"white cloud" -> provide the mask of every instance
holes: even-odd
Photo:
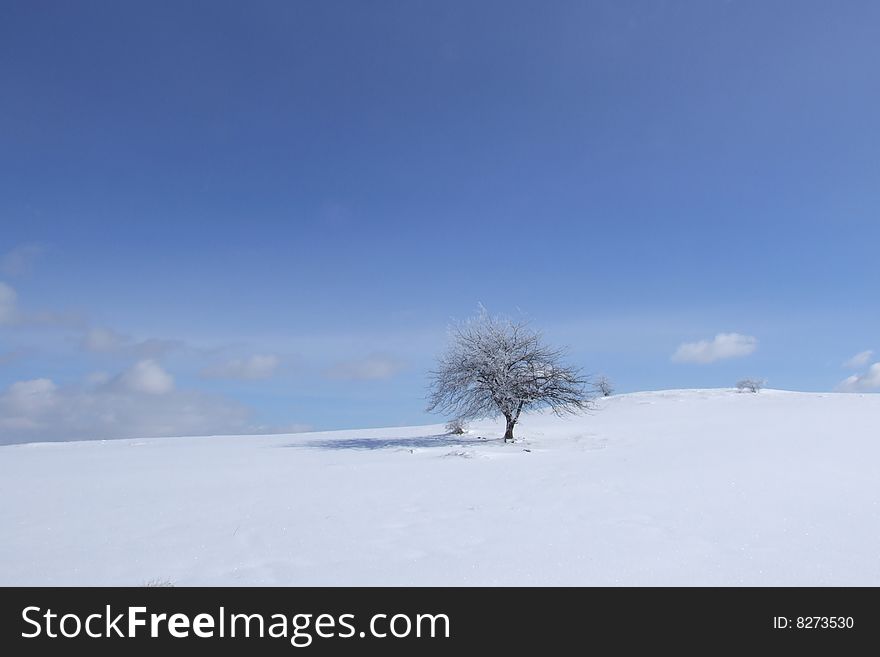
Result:
[[[843,363],[843,367],[850,369],[860,369],[866,366],[870,361],[874,354],[874,350],[865,350],[855,355]]]
[[[681,344],[672,356],[672,361],[705,364],[711,363],[719,360],[746,356],[751,354],[756,350],[758,341],[755,337],[736,333],[720,333],[710,340],[704,340],[697,342]]]
[[[31,413],[47,408],[52,404],[57,387],[50,379],[42,378],[14,383],[9,388],[7,392],[8,399],[18,408],[26,412]]]
[[[108,383],[110,387],[130,392],[154,395],[161,395],[169,393],[174,389],[174,378],[162,368],[159,364],[152,360],[142,360],[133,365]]]
[[[167,381],[152,368],[142,367],[135,370],[138,374],[129,373],[128,382],[146,386],[147,390],[134,391],[123,385],[102,385],[94,387],[76,385],[59,386],[49,379],[21,381],[0,392],[0,444],[23,442],[146,437],[249,433],[255,430],[249,422],[249,409],[229,399],[190,391],[167,390],[162,394],[144,394],[152,390],[167,388]]]
[[[102,385],[109,382],[113,377],[108,373],[103,371],[95,371],[87,374],[85,378],[85,382],[91,385]]]
[[[854,392],[875,390],[880,389],[880,361],[872,364],[865,373],[848,377],[838,385],[838,390],[845,392]]]
[[[0,271],[9,276],[20,276],[30,272],[36,259],[46,251],[44,245],[32,243],[18,246],[0,257]]]
[[[0,326],[14,326],[18,327],[37,326],[74,326],[80,323],[80,319],[73,315],[46,311],[32,312],[25,312],[20,309],[18,303],[18,297],[15,289],[0,280]]]
[[[129,338],[113,331],[109,329],[101,328],[91,328],[83,337],[81,341],[81,346],[87,351],[98,353],[107,353],[120,350],[130,342]]]
[[[126,355],[134,356],[140,358],[157,358],[183,346],[183,341],[151,338],[140,341],[136,341],[131,337],[106,328],[95,327],[88,330],[80,340],[80,346],[86,351],[92,353]]]
[[[331,379],[357,381],[381,380],[390,378],[399,372],[403,367],[403,363],[392,357],[380,354],[373,354],[362,359],[358,359],[341,362],[325,371],[325,376]]]
[[[268,354],[258,354],[242,359],[234,359],[221,364],[206,368],[202,371],[202,375],[207,378],[246,380],[253,380],[268,379],[275,373],[280,361],[278,355]]]

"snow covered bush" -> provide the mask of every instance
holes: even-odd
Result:
[[[736,387],[739,392],[747,392],[757,393],[764,387],[766,382],[762,379],[745,378],[739,381]]]
[[[468,425],[466,421],[460,418],[456,418],[449,421],[446,425],[446,429],[447,433],[457,435],[465,434],[468,430]]]
[[[445,413],[464,420],[502,415],[506,421],[504,442],[512,442],[514,428],[523,410],[546,407],[557,415],[580,412],[590,407],[590,397],[587,391],[588,380],[582,377],[579,370],[562,364],[563,351],[544,346],[540,334],[523,323],[491,316],[482,308],[480,314],[467,322],[451,327],[449,348],[439,360],[437,369],[430,373],[429,411]]]
[[[169,579],[163,578],[154,578],[147,581],[143,584],[144,587],[153,588],[158,588],[175,587],[174,583]]]
[[[614,393],[614,389],[613,385],[608,377],[604,375],[600,375],[596,380],[594,384],[596,389],[603,397],[607,397]]]

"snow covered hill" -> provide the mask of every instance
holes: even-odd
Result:
[[[522,420],[516,445],[502,445],[498,423],[479,423],[466,436],[446,436],[438,426],[267,436],[212,437],[31,444],[0,447],[0,585],[140,585],[152,580],[195,585],[880,585],[880,396],[768,391],[752,394],[723,390],[685,390],[628,394],[603,399],[593,414],[564,420],[535,414]]]

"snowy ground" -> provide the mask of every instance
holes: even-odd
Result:
[[[193,585],[880,585],[880,395],[813,394],[766,391],[756,395],[725,390],[695,390],[628,394],[602,400],[594,414],[565,420],[542,416],[526,417],[517,429],[524,442],[502,445],[498,425],[481,423],[464,437],[443,436],[441,426],[272,436],[187,438],[17,445],[0,448],[0,585],[140,585],[155,579]]]

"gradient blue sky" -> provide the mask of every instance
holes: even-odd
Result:
[[[0,343],[0,441],[58,437],[75,424],[74,436],[349,427],[423,423],[425,372],[444,345],[446,325],[485,304],[490,311],[528,317],[588,371],[608,373],[620,390],[729,386],[746,374],[768,378],[771,387],[830,391],[851,375],[847,389],[869,391],[880,384],[873,353],[844,368],[843,360],[880,346],[878,300],[880,225],[880,3],[855,1],[607,2],[70,2],[4,2],[0,22]],[[672,357],[681,344],[713,339],[721,332],[754,338],[750,348],[710,362],[682,362]],[[130,409],[125,432],[115,417],[118,404]],[[238,409],[219,425],[217,408]]]

